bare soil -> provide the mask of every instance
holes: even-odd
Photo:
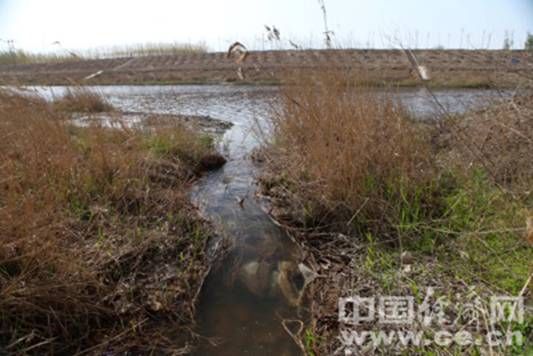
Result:
[[[397,83],[401,85],[414,85],[416,82],[406,55],[400,50],[292,50],[288,51],[269,51],[251,52],[242,63],[237,63],[237,59],[232,57],[228,58],[226,53],[208,53],[88,60],[46,64],[0,65],[0,84],[38,84],[55,85],[79,83],[88,84],[172,84],[236,82],[261,84],[270,83],[278,83],[291,71],[298,70],[335,69],[352,70],[356,73],[363,71],[367,79],[378,86],[384,81]],[[519,78],[531,76],[533,65],[533,53],[525,51],[481,50],[414,50],[415,54],[421,64],[429,68],[432,78],[432,85],[438,86],[461,87],[513,86]]]

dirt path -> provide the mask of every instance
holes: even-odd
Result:
[[[398,50],[300,50],[298,51],[271,51],[251,52],[241,66],[244,79],[237,73],[239,66],[233,58],[227,58],[225,53],[210,53],[173,56],[160,56],[72,61],[61,63],[18,65],[0,65],[0,84],[67,84],[78,83],[91,84],[204,83],[236,82],[261,83],[277,83],[289,70],[330,68],[349,69],[357,73],[364,72],[367,80],[378,83],[384,80],[397,82],[403,85],[411,85],[415,82],[410,72],[409,62],[403,52]],[[533,69],[533,53],[523,51],[450,50],[417,50],[415,53],[421,64],[428,67],[433,78],[433,84],[441,86],[480,87],[496,84],[503,86],[513,85],[520,77],[529,76]]]

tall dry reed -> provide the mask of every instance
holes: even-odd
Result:
[[[97,113],[113,111],[114,109],[112,105],[98,92],[82,87],[76,87],[72,88],[69,88],[64,95],[54,100],[53,107],[57,110],[66,112],[89,113]]]
[[[175,331],[192,321],[193,304],[207,266],[202,250],[208,232],[189,204],[186,189],[190,180],[199,169],[201,157],[212,152],[209,142],[179,126],[148,131],[127,128],[111,129],[95,126],[80,128],[73,126],[67,117],[41,98],[30,98],[2,90],[0,98],[0,344],[7,353],[69,354],[97,345],[96,350],[154,349],[162,343],[167,347],[175,346],[167,340],[156,335],[161,329],[149,327],[150,322],[170,322]]]
[[[364,221],[387,221],[391,219],[396,201],[413,197],[430,179],[432,171],[431,151],[427,133],[413,123],[407,110],[390,96],[356,85],[351,85],[337,73],[327,73],[300,79],[299,84],[286,87],[281,108],[273,120],[274,139],[269,151],[271,164],[275,166],[274,171],[283,172],[281,178],[292,197],[290,204],[297,205],[302,214],[302,222],[323,225],[335,223],[348,224]]]

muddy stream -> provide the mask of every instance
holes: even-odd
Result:
[[[193,188],[192,199],[204,216],[212,222],[221,239],[211,242],[211,248],[224,239],[230,242],[230,249],[226,256],[211,273],[204,286],[198,307],[198,334],[202,336],[202,344],[196,355],[299,355],[301,352],[283,328],[281,322],[285,319],[305,319],[305,306],[300,305],[301,290],[310,274],[301,261],[299,250],[281,230],[271,220],[265,210],[265,204],[257,196],[256,178],[258,171],[250,157],[251,153],[259,144],[255,127],[266,123],[273,107],[279,104],[278,90],[274,87],[214,86],[115,86],[93,87],[104,94],[114,106],[124,111],[169,114],[202,115],[231,122],[233,126],[220,138],[220,149],[228,159],[228,163],[221,169],[205,176]],[[496,96],[496,92],[477,90],[444,90],[435,92],[443,104],[453,112],[460,112],[469,107],[482,104],[487,97]],[[411,110],[419,118],[431,118],[435,108],[428,96],[422,90],[406,90],[396,94]],[[58,96],[64,91],[64,87],[35,88],[48,96]]]

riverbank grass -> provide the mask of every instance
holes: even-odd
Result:
[[[312,317],[308,333],[314,341],[308,351],[317,354],[331,354],[340,347],[337,305],[340,297],[353,296],[374,297],[392,295],[413,296],[421,302],[431,286],[436,296],[455,298],[459,294],[465,297],[455,302],[464,303],[475,294],[488,301],[491,295],[525,296],[530,298],[527,282],[532,272],[533,249],[526,239],[526,221],[532,212],[531,180],[532,132],[533,108],[529,100],[494,103],[487,109],[432,123],[418,122],[392,95],[384,94],[332,74],[323,74],[300,79],[303,85],[286,87],[281,108],[272,121],[273,138],[261,152],[265,162],[262,184],[264,192],[273,199],[273,216],[295,236],[310,256],[307,261],[323,278],[317,280],[308,291]],[[533,321],[529,316],[524,322],[511,328],[530,338]],[[419,352],[439,352],[440,348],[434,345],[415,350]],[[510,346],[513,352],[524,352],[527,342]],[[463,348],[459,347],[452,352],[476,352],[476,345]],[[468,326],[461,321],[449,331],[458,330]],[[430,335],[436,331],[433,325],[422,330]],[[360,327],[377,328],[374,323]]]
[[[53,108],[60,112],[81,113],[95,113],[110,112],[114,110],[114,108],[103,95],[95,91],[92,91],[83,87],[75,87],[73,88],[68,88],[65,94],[53,101]]]
[[[201,158],[214,154],[212,141],[177,124],[152,129],[130,128],[126,125],[112,128],[93,125],[78,127],[73,125],[68,112],[62,111],[63,107],[35,97],[27,97],[3,89],[0,94],[0,272],[0,353],[73,354],[81,351],[100,352],[187,352],[193,343],[189,327],[194,323],[194,307],[198,293],[209,267],[204,248],[211,231],[188,201],[188,188],[192,180],[201,173]],[[64,109],[70,111],[73,106],[69,105]]]

